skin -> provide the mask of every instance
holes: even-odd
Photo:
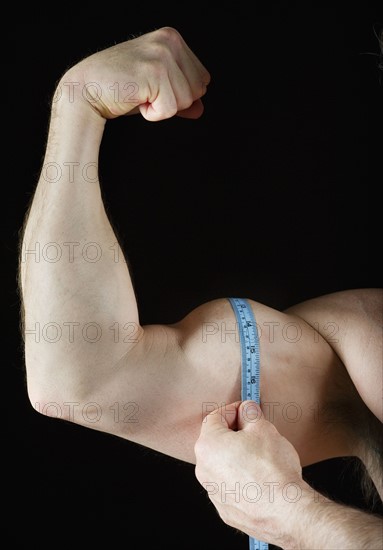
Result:
[[[224,522],[259,540],[266,541],[286,549],[313,548],[317,549],[340,548],[346,550],[383,548],[383,518],[331,501],[314,491],[302,478],[302,470],[297,452],[287,439],[280,435],[273,424],[265,419],[261,409],[254,401],[235,402],[228,407],[218,409],[208,415],[202,424],[200,436],[195,447],[197,459],[196,477],[204,487]]]
[[[28,395],[33,406],[39,412],[122,437],[187,462],[196,463],[194,445],[200,434],[201,420],[213,409],[240,399],[241,356],[234,313],[227,299],[223,298],[203,304],[173,325],[141,325],[129,269],[103,205],[97,170],[100,145],[107,119],[139,113],[148,121],[156,122],[176,115],[196,119],[203,114],[202,99],[211,76],[174,28],[163,28],[88,56],[61,77],[52,105],[48,136],[42,170],[24,227],[20,258],[20,285],[22,298]],[[334,309],[327,307],[329,297],[281,312],[249,299],[260,333],[262,410],[265,416],[295,448],[302,466],[335,456],[358,455],[359,446],[337,418],[326,413],[340,400],[350,407],[363,402],[357,391],[359,384],[368,407],[379,417],[379,398],[368,398],[381,382],[380,365],[367,363],[372,375],[367,382],[354,367],[350,369],[330,342],[334,326],[341,336],[344,332],[340,322],[346,312],[349,296],[340,296]],[[375,333],[368,315],[352,318],[359,335]],[[371,293],[371,304],[382,299],[378,289],[350,291],[366,303],[364,292]],[[96,243],[103,254],[93,262],[95,247],[88,249],[89,243]],[[58,247],[63,253],[58,261],[50,261]],[[121,326],[119,338],[109,327]]]

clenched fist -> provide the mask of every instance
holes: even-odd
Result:
[[[176,30],[170,27],[164,27],[136,38],[123,42],[85,58],[66,72],[60,81],[54,100],[58,102],[64,99],[74,102],[88,103],[90,107],[104,119],[109,119],[128,114],[140,112],[144,118],[150,121],[158,121],[177,115],[189,118],[198,118],[203,112],[202,96],[206,93],[206,88],[210,80],[209,73]]]

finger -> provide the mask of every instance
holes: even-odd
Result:
[[[177,59],[177,62],[181,70],[189,84],[193,99],[194,100],[201,98],[206,94],[207,88],[211,78],[208,72],[198,60],[194,54],[192,53],[190,49],[183,49]]]
[[[200,94],[194,94],[188,79],[177,63],[174,61],[168,70],[169,78],[176,99],[178,112],[188,109],[200,96]]]
[[[255,424],[258,429],[260,425],[265,420],[261,408],[255,401],[249,400],[244,400],[240,405],[238,412],[238,429],[241,430],[248,428],[254,429]]]
[[[211,80],[211,76],[209,72],[196,55],[181,37],[183,47],[179,56],[178,61],[181,68],[187,77],[189,81],[198,82],[199,85],[202,84],[204,89],[204,93],[206,92],[206,88]]]
[[[200,77],[193,74],[190,76],[191,72],[190,70],[191,62],[189,61],[184,68],[178,63],[174,63],[169,70],[169,78],[176,98],[178,111],[177,114],[184,118],[196,119],[202,115],[204,108],[200,99],[206,92],[206,84],[200,81]]]
[[[253,434],[258,434],[263,437],[265,434],[278,433],[276,427],[269,421],[265,417],[259,404],[251,400],[247,400],[242,402],[238,410],[238,430],[244,430],[248,431],[251,430]]]
[[[240,403],[240,401],[227,405],[225,405],[216,409],[208,414],[204,419],[202,423],[201,431],[201,435],[207,435],[213,432],[226,432],[231,430],[236,427],[237,423],[237,413]]]
[[[177,117],[178,116],[182,118],[195,119],[199,118],[202,114],[204,110],[204,107],[202,102],[199,98],[197,100],[193,102],[191,106],[186,109],[182,110],[177,113]]]
[[[170,118],[176,114],[178,110],[177,104],[177,100],[168,76],[164,75],[159,82],[156,89],[152,91],[153,96],[149,98],[148,102],[139,105],[139,111],[146,120],[151,121],[157,121]]]
[[[237,413],[240,401],[228,405],[220,407],[211,412],[203,419],[200,434],[194,446],[194,450],[198,466],[198,460],[202,458],[202,464],[207,457],[213,457],[222,444],[222,440],[220,436],[224,436],[231,433],[237,422]],[[198,479],[200,478],[196,473]]]
[[[148,102],[139,106],[140,113],[148,120],[156,121],[169,118],[182,111],[185,118],[197,118],[202,114],[203,110],[200,104],[193,105],[194,100],[189,83],[177,64],[174,62],[168,69],[167,73],[162,77],[153,93],[154,99],[150,98]]]
[[[186,43],[180,33],[174,29],[167,29],[171,30],[169,44],[170,47],[173,53],[174,58],[177,62],[181,70],[189,82],[195,100],[206,93],[206,87],[209,83],[211,78],[207,69]]]
[[[139,107],[141,114],[148,120],[160,120],[169,118],[177,113],[186,118],[198,118],[203,113],[203,104],[198,101],[206,92],[206,87],[210,80],[210,76],[205,68],[187,45],[179,33],[174,29],[168,28],[166,36],[169,50],[165,50],[162,69],[158,75],[159,79],[154,87],[149,86],[150,93],[145,104]]]
[[[191,106],[176,113],[180,118],[197,119],[202,115],[204,110],[204,106],[201,100],[197,99]],[[139,114],[141,110],[142,105],[136,107],[124,115],[129,116]],[[146,106],[142,111],[146,113],[150,104],[146,104]],[[145,118],[148,116],[146,114]]]

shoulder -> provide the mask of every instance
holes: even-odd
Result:
[[[373,413],[382,421],[383,417],[381,398],[381,392],[376,390],[382,387],[383,381],[383,332],[382,328],[383,306],[383,289],[377,288],[364,288],[340,291],[310,299],[288,309],[287,312],[303,319],[318,331],[333,349],[346,368],[360,396]]]
[[[305,321],[315,328],[340,356],[348,355],[348,350],[370,344],[372,338],[377,346],[382,336],[383,312],[383,289],[375,288],[362,288],[345,290],[319,296],[290,307],[285,313],[297,316]]]

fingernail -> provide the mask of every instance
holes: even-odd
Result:
[[[245,422],[254,422],[262,417],[262,412],[259,406],[255,401],[248,401],[242,405],[241,410],[242,417]]]

